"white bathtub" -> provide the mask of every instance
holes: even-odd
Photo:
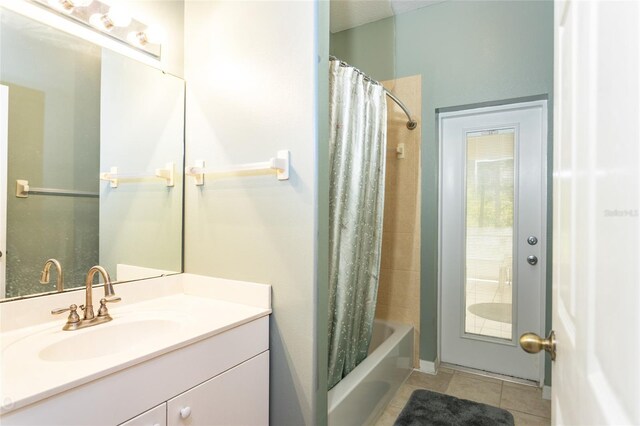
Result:
[[[349,374],[328,392],[328,425],[333,426],[359,426],[372,424],[378,417],[399,388],[411,372],[413,363],[413,326],[386,321],[376,320],[368,357],[363,361]]]

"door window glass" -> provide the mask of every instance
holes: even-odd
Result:
[[[512,340],[512,329],[513,270],[514,191],[515,173],[514,162],[515,140],[515,129],[502,129],[478,132],[466,133],[466,178],[465,287],[465,333]]]

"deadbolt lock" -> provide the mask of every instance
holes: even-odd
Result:
[[[538,241],[537,237],[533,236],[529,236],[527,239],[528,244],[534,246],[532,245],[536,245]]]

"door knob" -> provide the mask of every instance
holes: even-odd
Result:
[[[531,265],[536,265],[538,262],[538,258],[536,256],[532,255],[531,255],[527,257],[527,262]]]
[[[534,354],[544,350],[549,353],[552,361],[554,361],[556,356],[556,343],[554,331],[551,331],[548,337],[545,339],[534,333],[529,332],[522,335],[519,340],[521,348],[526,352]]]

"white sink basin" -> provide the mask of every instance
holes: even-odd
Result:
[[[160,340],[166,334],[178,332],[181,326],[180,322],[174,320],[156,319],[142,319],[142,320],[120,323],[113,321],[91,327],[81,334],[70,332],[68,337],[50,344],[40,351],[38,355],[41,360],[55,362],[70,362],[111,355],[122,351],[133,350],[144,345],[149,345]]]
[[[49,363],[69,363],[86,362],[104,357],[120,356],[136,352],[146,348],[152,349],[166,344],[168,340],[176,338],[193,323],[194,317],[184,312],[172,310],[143,310],[139,311],[131,311],[120,314],[113,314],[112,321],[73,331],[63,331],[64,319],[54,327],[49,327],[30,333],[2,348],[2,357],[6,359],[19,359],[27,354],[42,362]]]

